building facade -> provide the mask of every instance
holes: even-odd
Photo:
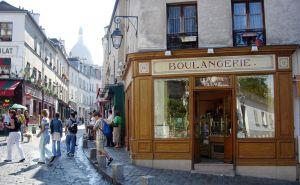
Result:
[[[65,118],[67,112],[68,94],[68,68],[65,66],[68,65],[62,44],[53,42],[47,38],[44,31],[39,25],[39,15],[26,10],[14,7],[3,1],[0,4],[1,40],[0,42],[1,52],[0,56],[1,60],[1,102],[2,110],[9,108],[12,104],[17,103],[22,104],[27,106],[30,115],[37,118],[41,110],[45,108],[49,109],[51,118],[55,111],[59,109],[59,104],[65,104],[61,109],[63,118]]]
[[[68,58],[69,62],[69,71],[70,81],[69,88],[70,104],[72,109],[77,111],[78,115],[86,118],[88,117],[88,113],[94,110],[99,110],[99,103],[97,97],[97,92],[101,85],[101,67],[96,65],[85,64],[80,58],[76,57],[77,58]]]
[[[299,129],[299,91],[300,25],[296,15],[300,5],[298,0],[260,0],[256,1],[242,0],[211,1],[207,0],[188,1],[180,0],[149,0],[142,3],[136,0],[117,1],[103,43],[105,54],[103,72],[103,79],[108,82],[116,67],[116,60],[120,63],[125,91],[125,142],[135,164],[150,167],[189,170],[193,169],[202,172],[209,172],[209,166],[219,166],[213,173],[227,174],[225,173],[282,179],[297,180],[297,157]],[[111,36],[118,27],[123,35],[123,40],[119,49],[113,49]],[[119,22],[112,20],[119,16],[136,16]]]

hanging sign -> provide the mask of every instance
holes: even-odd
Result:
[[[275,70],[275,55],[247,55],[243,56],[230,56],[212,57],[190,58],[163,59],[159,60],[152,60],[152,75],[177,74],[200,73],[211,73],[232,72],[255,71],[262,71]]]

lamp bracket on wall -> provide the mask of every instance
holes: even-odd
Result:
[[[115,16],[114,19],[114,23],[116,23],[117,27],[118,29],[119,27],[120,22],[121,24],[121,19],[128,19],[129,22],[132,26],[136,32],[136,37],[138,34],[138,16]],[[133,21],[134,20],[136,21]]]

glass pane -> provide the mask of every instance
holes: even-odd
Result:
[[[196,6],[185,6],[183,12],[184,10],[185,26],[185,33],[197,32],[197,28],[196,13]]]
[[[188,79],[158,79],[154,81],[154,112],[155,134],[155,138],[184,138],[189,137],[190,133],[188,116],[189,110],[189,83]]]
[[[178,6],[170,6],[172,7],[168,7],[168,31],[169,35],[171,33],[179,33],[180,31],[180,7]]]
[[[238,138],[271,138],[275,136],[274,107],[274,84],[273,75],[262,75],[258,76],[241,76],[237,77],[237,82],[236,86],[237,90],[237,95],[236,97],[238,133],[237,134]]]
[[[234,29],[237,30],[246,29],[247,25],[246,14],[246,4],[244,3],[235,3],[234,6]]]
[[[210,77],[202,77],[196,78],[195,86],[196,85],[198,87],[229,87],[230,85],[230,78],[228,77],[222,77],[212,76]]]
[[[255,2],[257,3],[250,3],[249,7],[250,15],[250,29],[254,29],[263,28],[263,24],[262,11],[261,3],[259,2]]]

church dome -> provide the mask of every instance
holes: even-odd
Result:
[[[86,64],[93,64],[92,57],[90,52],[88,48],[84,45],[83,40],[83,32],[82,28],[80,28],[79,33],[79,37],[77,42],[73,47],[70,52],[70,57],[78,57]]]

